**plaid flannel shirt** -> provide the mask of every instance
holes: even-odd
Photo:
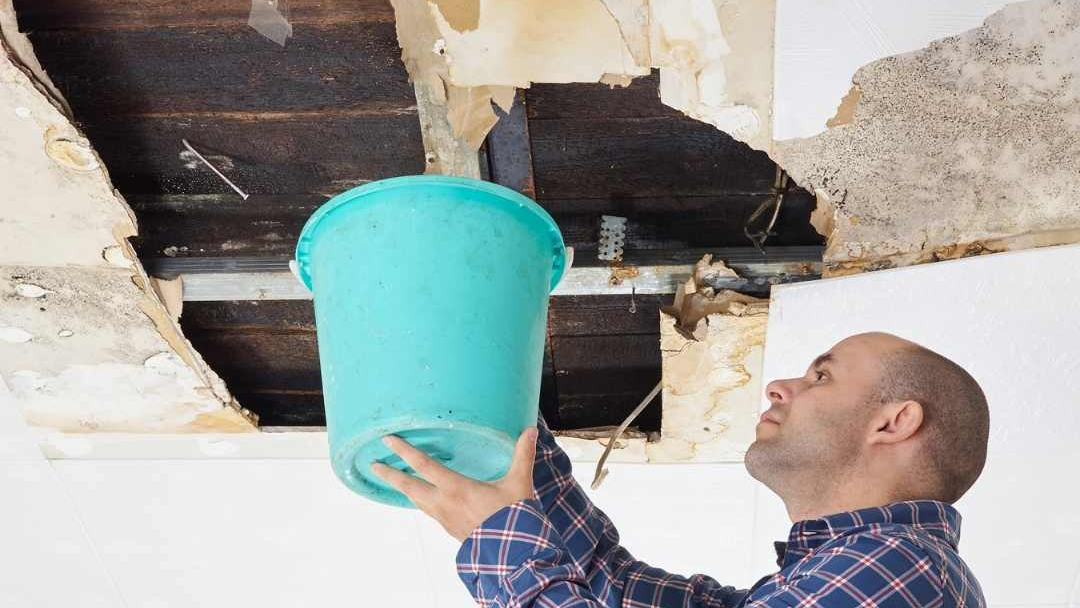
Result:
[[[985,608],[985,601],[977,581],[957,553],[961,516],[949,505],[934,501],[911,501],[827,516],[821,519],[798,522],[793,526],[787,543],[776,543],[779,571],[758,581],[750,590],[740,590],[700,574],[687,577],[671,574],[635,559],[619,542],[618,533],[606,515],[593,505],[571,475],[571,464],[541,419],[534,474],[535,497],[506,507],[489,517],[463,543],[456,558],[459,575],[479,605],[496,607],[587,608],[790,608]]]

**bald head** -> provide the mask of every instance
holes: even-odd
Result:
[[[924,470],[915,472],[920,484],[928,487],[934,498],[949,503],[955,502],[973,485],[983,469],[985,463],[989,430],[989,415],[986,397],[976,380],[961,367],[947,358],[922,346],[889,334],[862,334],[868,339],[877,342],[880,348],[880,375],[871,399],[877,403],[916,402],[922,406],[923,422],[919,432],[925,447]]]

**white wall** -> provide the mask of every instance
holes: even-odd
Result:
[[[334,478],[325,459],[296,457],[288,438],[265,436],[262,451],[187,438],[203,448],[181,457],[129,459],[117,445],[97,449],[69,445],[69,457],[47,461],[9,402],[0,395],[0,606],[184,608],[230,606],[280,607],[334,605],[464,608],[473,605],[453,573],[454,542],[418,513],[379,506],[352,495]],[[983,257],[776,289],[765,362],[766,378],[801,373],[809,359],[848,334],[870,329],[893,331],[929,345],[965,365],[984,384],[991,401],[993,430],[989,465],[984,478],[959,506],[965,518],[961,551],[973,566],[993,606],[1079,606],[1080,520],[1076,510],[1080,424],[1080,324],[1076,320],[1080,290],[1080,246]],[[638,557],[680,573],[704,572],[733,585],[748,586],[774,566],[771,541],[785,537],[788,523],[777,501],[748,477],[741,465],[616,465],[594,500],[618,523],[625,543]],[[584,482],[591,476],[592,464],[579,462],[576,472]],[[140,437],[131,441],[169,443],[165,438]],[[55,456],[55,441],[46,448]]]

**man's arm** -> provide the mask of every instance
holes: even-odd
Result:
[[[572,475],[571,463],[541,419],[533,469],[534,499],[520,501],[497,512],[481,524],[464,542],[458,554],[459,575],[477,601],[483,606],[543,606],[547,608],[614,608],[626,605],[645,607],[688,606],[711,606],[729,608],[738,604],[747,592],[723,586],[707,576],[680,577],[634,559],[619,543],[618,532],[604,513],[593,505]]]

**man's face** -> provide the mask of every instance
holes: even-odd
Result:
[[[879,334],[862,334],[845,339],[815,360],[802,377],[771,381],[765,389],[771,406],[761,417],[756,427],[756,439],[747,452],[746,465],[751,474],[783,497],[786,490],[798,487],[824,487],[859,460],[873,409],[868,402],[876,387],[882,354],[895,347],[896,337]]]

